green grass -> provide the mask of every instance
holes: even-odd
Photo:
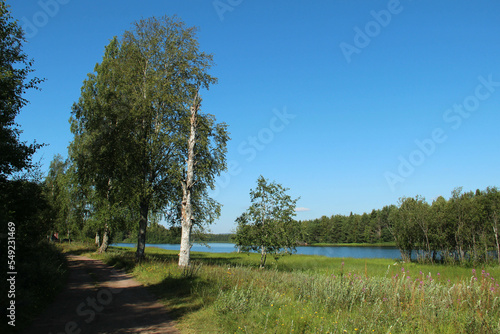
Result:
[[[177,265],[177,251],[169,251],[151,247],[146,249],[146,260],[137,266],[134,262],[134,248],[113,248],[107,254],[94,256],[118,267],[124,268],[154,292],[171,312],[179,327],[185,333],[221,332],[226,333],[448,333],[494,333],[499,331],[500,307],[499,267],[469,268],[441,265],[423,265],[412,263],[402,263],[384,259],[343,259],[301,255],[295,255],[282,258],[278,261],[268,260],[268,269],[258,270],[259,254],[215,253],[192,253],[193,266],[188,270],[180,270]]]

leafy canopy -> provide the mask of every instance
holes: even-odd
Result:
[[[17,21],[12,18],[5,1],[0,0],[0,153],[0,180],[4,180],[14,173],[33,167],[31,160],[32,156],[42,145],[34,143],[29,145],[25,142],[20,142],[19,136],[21,132],[14,119],[28,102],[23,96],[28,89],[38,89],[37,85],[44,81],[36,77],[28,79],[29,74],[34,71],[32,67],[33,63],[23,51],[22,47],[25,40],[23,32]]]

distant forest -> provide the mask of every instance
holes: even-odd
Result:
[[[146,235],[146,242],[152,244],[180,244],[181,238],[181,227],[175,226],[169,228],[157,223],[153,223],[148,226],[148,231]],[[232,242],[232,238],[233,234],[228,234],[198,233],[195,231],[192,237],[192,242],[224,242],[228,243]],[[113,242],[133,243],[137,243],[137,231],[117,231],[113,237]]]
[[[356,214],[351,213],[347,216],[341,215],[323,216],[317,219],[311,220],[300,221],[302,234],[299,238],[303,244],[326,243],[381,243],[395,241],[389,227],[389,215],[393,206],[387,206],[380,210],[374,210],[370,213]]]

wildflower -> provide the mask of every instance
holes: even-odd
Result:
[[[472,274],[475,275],[476,271],[475,269],[472,269]]]

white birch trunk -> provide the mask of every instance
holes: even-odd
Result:
[[[186,178],[182,183],[183,196],[181,212],[181,225],[182,229],[181,236],[181,241],[178,266],[182,267],[186,267],[190,265],[190,250],[191,246],[190,241],[190,237],[193,224],[193,216],[191,200],[191,193],[194,182],[194,160],[195,158],[194,149],[196,141],[196,120],[198,108],[198,96],[196,95],[191,109],[190,128],[190,135],[188,145],[188,154]]]

